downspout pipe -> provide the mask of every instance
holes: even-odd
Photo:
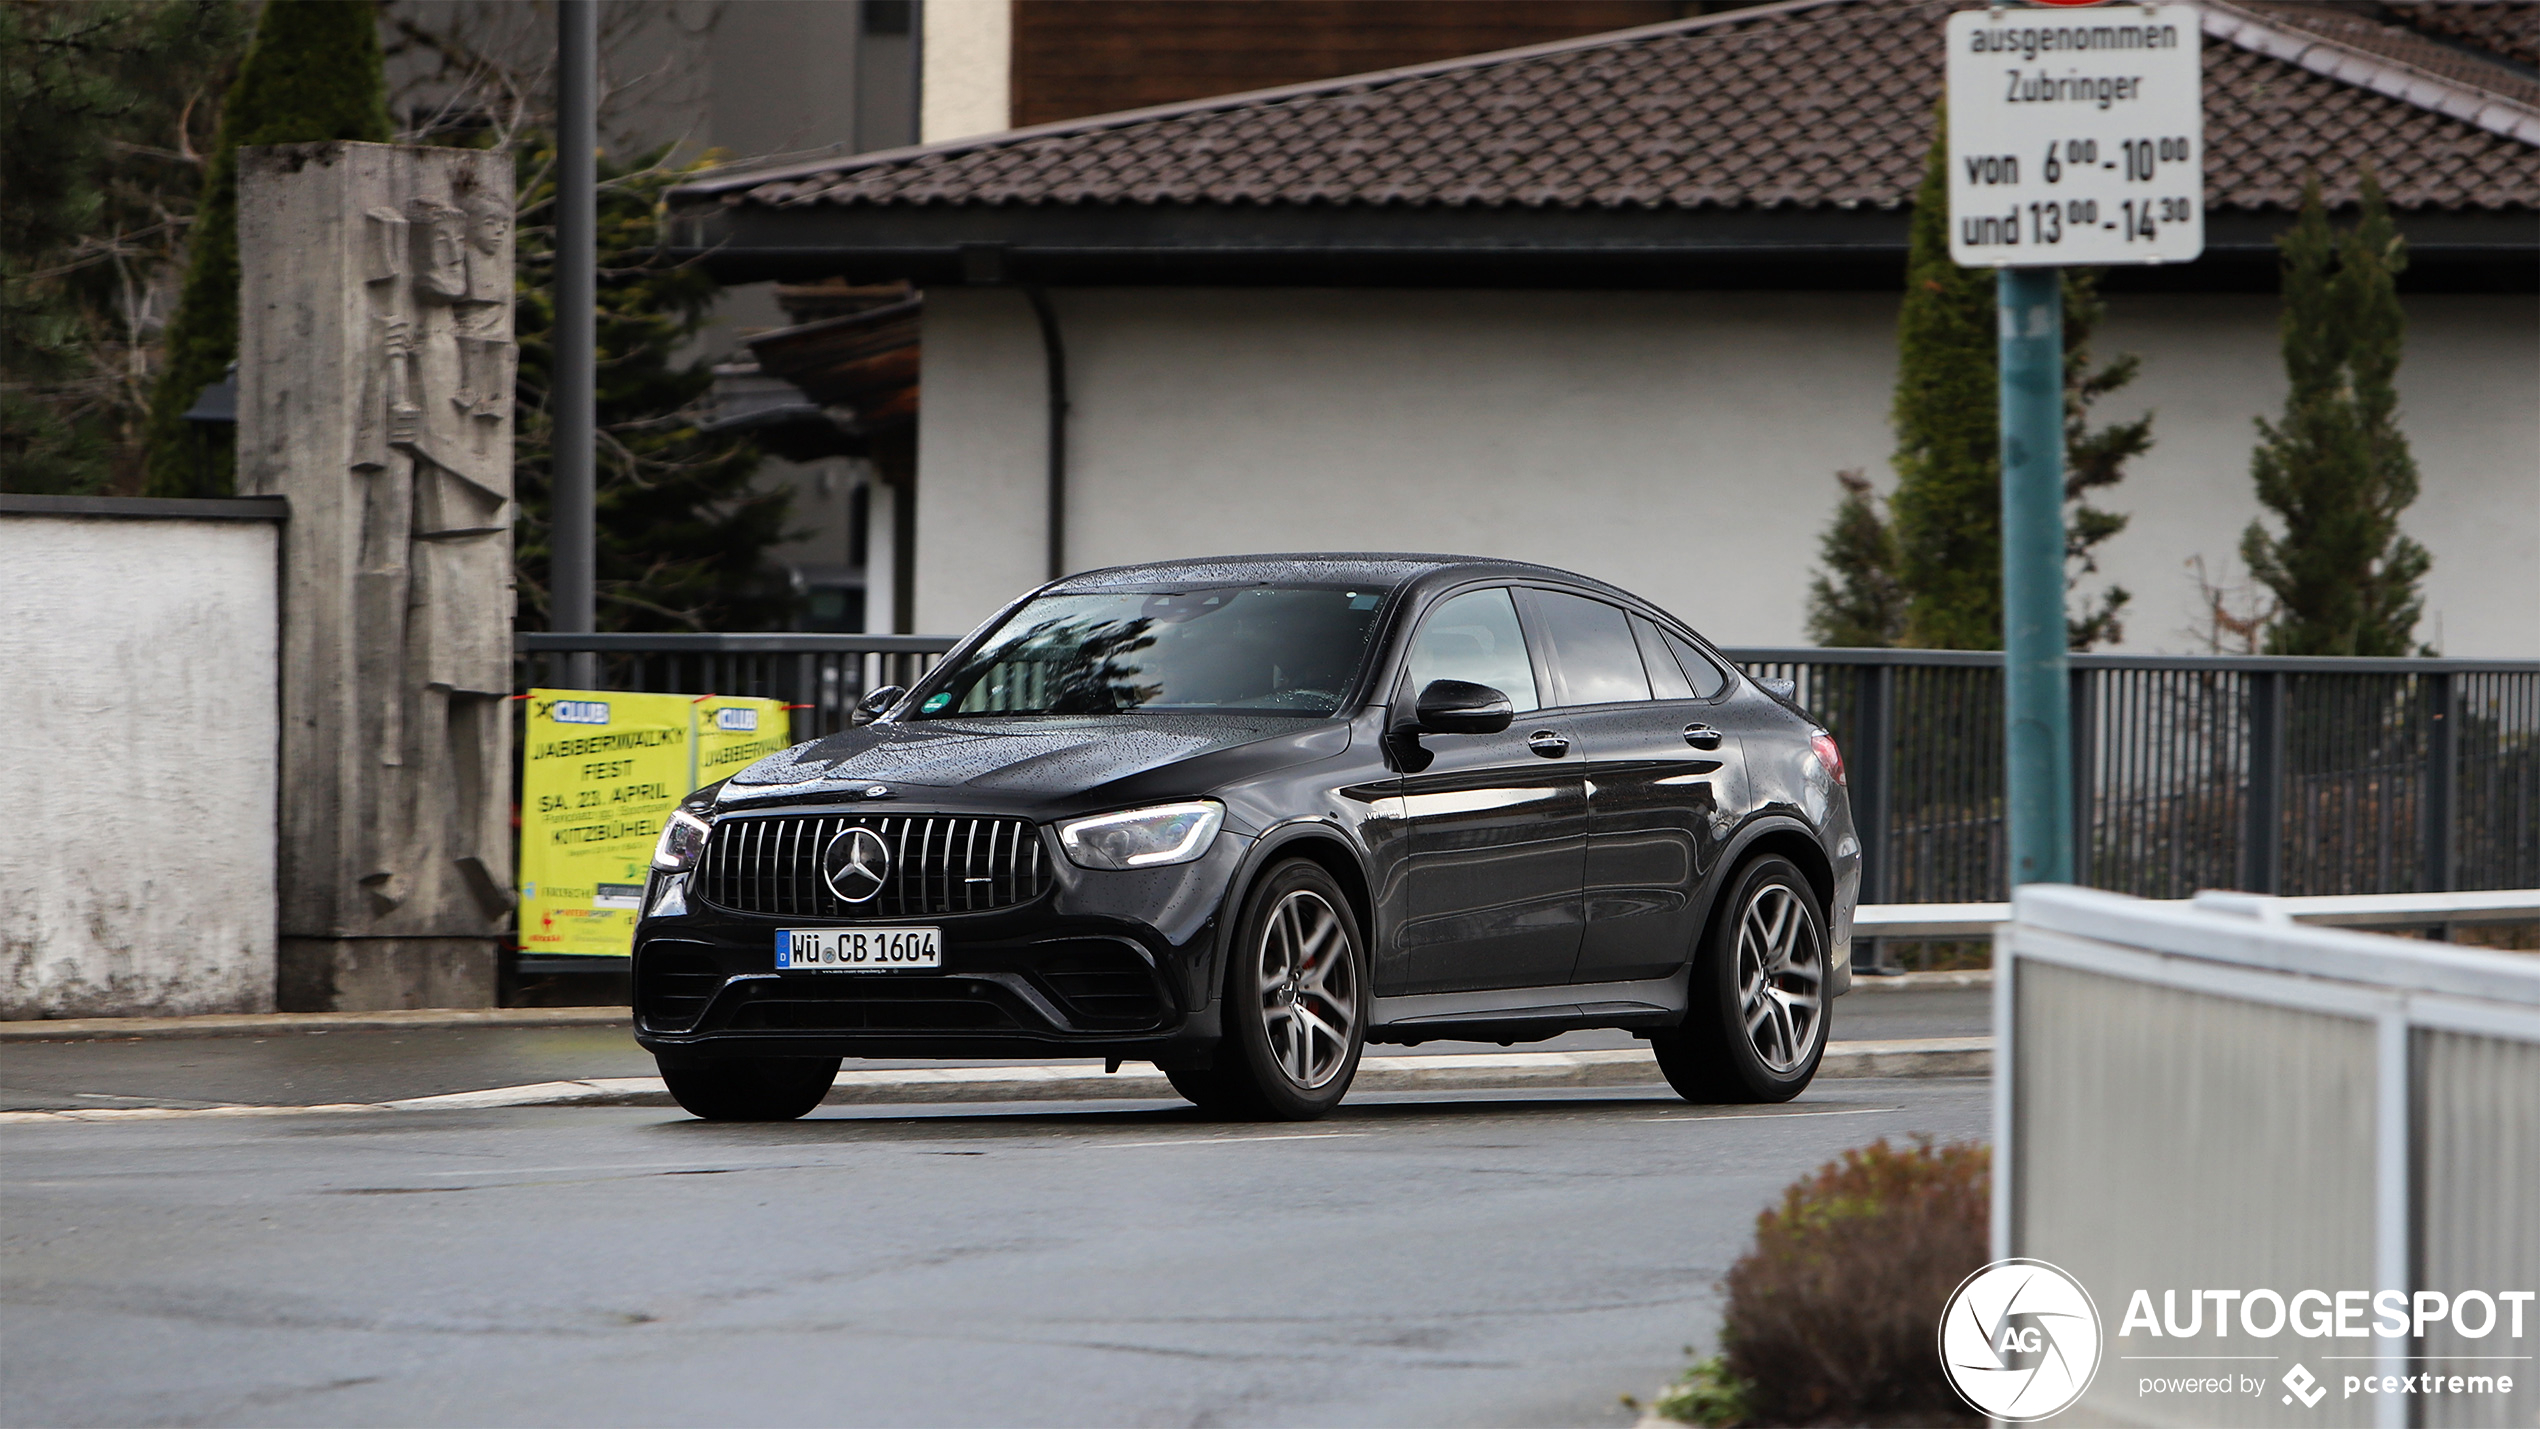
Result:
[[[1066,574],[1067,445],[1066,441],[1069,404],[1064,343],[1058,319],[1044,287],[1031,283],[1022,289],[1037,319],[1044,348],[1047,389],[1046,579],[1054,581]]]

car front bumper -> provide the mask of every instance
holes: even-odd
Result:
[[[1217,1038],[1219,910],[1250,840],[1222,832],[1206,855],[1185,865],[1129,871],[1088,871],[1054,856],[1052,886],[1030,902],[997,911],[867,920],[815,919],[739,912],[705,903],[683,875],[653,874],[633,943],[636,1035],[640,1044],[662,1055],[952,1058],[1113,1057],[1204,1067]],[[942,966],[923,970],[777,972],[774,949],[784,929],[928,925],[940,929]]]

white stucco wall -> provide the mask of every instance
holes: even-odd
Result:
[[[920,23],[921,32],[920,141],[930,143],[1003,130],[1009,125],[1012,20],[1010,0],[924,0]]]
[[[1288,549],[1406,549],[1502,555],[1584,570],[1655,599],[1724,644],[1804,643],[1804,596],[1840,468],[1862,468],[1887,489],[1896,296],[1876,293],[1600,293],[1117,289],[1055,292],[1071,363],[1069,568],[1188,555]],[[2540,308],[2528,299],[2414,299],[2403,396],[2425,490],[2405,524],[2435,555],[2424,635],[2455,655],[2540,656]],[[2195,589],[2183,563],[2201,553],[2215,578],[2238,579],[2238,536],[2257,510],[2247,474],[2256,414],[2278,412],[2284,392],[2270,297],[2118,297],[2102,349],[2140,351],[2144,376],[2106,405],[2111,417],[2154,408],[2159,445],[2111,500],[2135,525],[2105,548],[2105,576],[2136,592],[2124,649],[2190,651]],[[1040,342],[1022,296],[1007,290],[929,291],[919,480],[917,629],[959,632],[1043,576],[1044,388]]]
[[[0,513],[0,743],[0,784],[13,800],[0,868],[0,1018],[264,1010],[274,1006],[277,729],[277,528],[267,521],[71,518]]]

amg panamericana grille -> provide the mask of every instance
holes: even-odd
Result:
[[[736,912],[829,919],[888,919],[998,910],[1030,902],[1048,890],[1051,879],[1037,825],[1027,819],[944,815],[823,814],[727,818],[714,828],[698,870],[697,891],[709,904]],[[823,853],[833,839],[850,827],[870,828],[890,851],[890,868],[878,893],[854,904],[840,897],[823,876]]]

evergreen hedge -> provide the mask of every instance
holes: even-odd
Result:
[[[2308,178],[2297,224],[2278,239],[2283,265],[2282,351],[2291,387],[2280,422],[2257,421],[2262,440],[2252,461],[2257,496],[2284,526],[2280,538],[2254,520],[2243,536],[2242,554],[2254,577],[2273,592],[2279,605],[2264,645],[2270,655],[2408,656],[2423,605],[2417,585],[2432,563],[2425,549],[2400,531],[2400,514],[2418,495],[2418,472],[2398,420],[2395,373],[2402,356],[2405,325],[2394,284],[2407,259],[2376,180],[2365,172],[2359,222],[2342,234],[2331,229],[2316,172]]]
[[[392,137],[374,4],[369,0],[267,0],[235,82],[229,90],[190,240],[188,264],[177,308],[164,335],[165,359],[149,418],[147,492],[156,496],[227,495],[234,489],[234,428],[186,422],[182,417],[205,386],[220,380],[237,352],[239,270],[236,228],[236,151],[238,147],[327,140],[386,142]]]

